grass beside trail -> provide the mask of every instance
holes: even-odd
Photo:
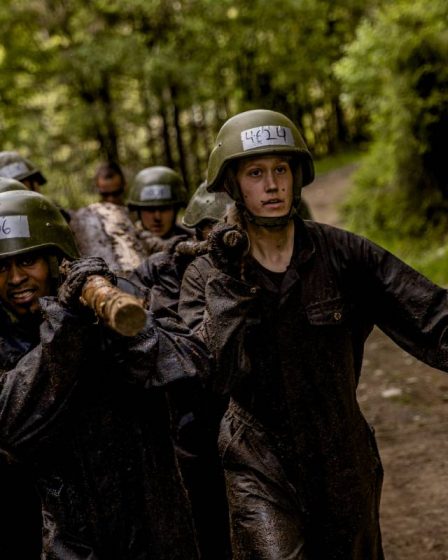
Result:
[[[353,163],[359,162],[362,157],[363,152],[358,149],[349,149],[349,150],[341,152],[319,159],[314,159],[315,171],[316,175],[320,175],[337,169]]]
[[[433,234],[417,243],[416,240],[402,237],[393,239],[385,238],[378,230],[378,236],[368,236],[375,242],[384,247],[437,284],[448,287],[448,234]],[[361,150],[352,149],[314,161],[317,175],[321,175],[353,163],[361,162],[363,155]],[[349,224],[345,224],[347,228],[353,231]]]

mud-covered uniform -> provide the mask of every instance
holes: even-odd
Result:
[[[230,558],[228,514],[222,471],[216,448],[216,437],[218,424],[226,403],[198,385],[194,386],[191,383],[189,388],[182,387],[180,392],[174,389],[170,393],[170,398],[176,430],[175,435],[177,457],[191,502],[201,556],[202,560],[218,560]],[[179,253],[174,244],[169,251],[158,252],[145,259],[139,267],[129,276],[129,280],[137,285],[152,289],[153,298],[157,299],[158,305],[177,311],[178,307],[182,278],[186,268],[194,259],[194,255],[181,251],[182,241],[189,238],[183,236],[177,245]],[[191,248],[195,242],[191,241]]]
[[[134,338],[119,337],[88,318],[63,308],[55,298],[41,299],[43,319],[38,333],[18,331],[13,324],[2,322],[0,326],[0,448],[26,465],[35,478],[42,499],[43,529],[43,559],[171,560],[197,559],[197,552],[189,507],[179,475],[170,434],[169,418],[164,387],[195,375],[199,365],[203,371],[206,355],[202,346],[175,315],[163,309],[149,313],[145,330]]]
[[[373,433],[363,416],[356,399],[356,388],[360,377],[364,343],[375,324],[405,350],[433,367],[448,371],[448,294],[386,251],[361,237],[329,226],[295,219],[294,254],[285,273],[275,273],[265,269],[251,257],[245,257],[245,281],[220,269],[218,261],[211,255],[199,257],[184,274],[179,311],[187,324],[201,333],[213,354],[215,362],[209,384],[217,392],[231,395],[231,403],[221,425],[219,444],[226,475],[235,559],[292,560],[379,560],[383,558],[379,521],[379,506],[383,472]]]

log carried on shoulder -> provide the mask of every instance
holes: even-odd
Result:
[[[75,237],[76,243],[82,256],[94,256],[103,258],[113,273],[122,276],[127,276],[139,265],[148,254],[145,244],[139,238],[138,233],[126,207],[110,203],[93,203],[74,212],[70,222],[70,226]]]

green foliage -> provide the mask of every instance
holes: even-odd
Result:
[[[421,247],[429,247],[448,230],[448,174],[445,162],[446,141],[448,130],[448,35],[446,27],[448,16],[448,4],[443,0],[435,0],[429,3],[418,0],[399,0],[378,10],[358,28],[356,40],[347,48],[346,56],[336,65],[336,72],[343,82],[351,102],[361,104],[369,113],[372,142],[367,156],[356,178],[357,187],[353,191],[346,208],[349,227],[385,244],[397,244],[404,238],[410,238]]]
[[[195,187],[204,175],[213,139],[222,122],[231,114],[241,110],[258,107],[272,108],[285,112],[301,125],[312,150],[318,156],[325,155],[351,140],[349,120],[355,112],[343,114],[339,101],[339,83],[334,79],[332,64],[340,58],[343,46],[353,39],[357,23],[365,11],[364,1],[358,0],[255,0],[249,3],[242,0],[180,0],[169,2],[162,0],[91,0],[3,0],[0,18],[0,149],[16,149],[38,163],[51,181],[46,190],[63,204],[80,205],[91,198],[91,178],[99,161],[108,158],[116,159],[123,165],[130,179],[141,167],[153,164],[169,165],[181,171],[188,185]]]

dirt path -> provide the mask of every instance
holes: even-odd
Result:
[[[375,428],[385,473],[381,515],[385,556],[387,560],[448,560],[448,525],[445,517],[448,507],[448,376],[419,362],[398,347],[376,328],[367,341],[363,371],[358,391],[358,397],[366,418]],[[310,207],[315,220],[338,226],[342,225],[338,209],[352,183],[350,179],[355,167],[349,166],[319,177],[303,194]]]

